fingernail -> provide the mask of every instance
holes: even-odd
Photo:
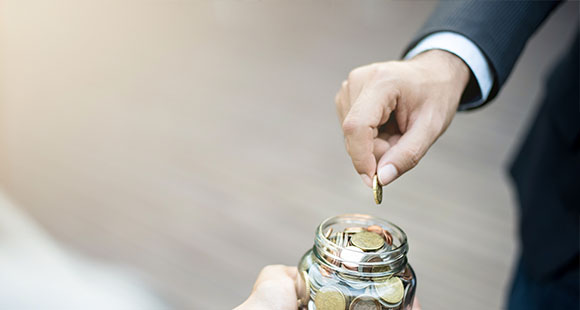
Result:
[[[389,164],[379,169],[378,174],[379,179],[380,183],[384,186],[392,182],[398,175],[398,174],[397,170],[393,164]]]
[[[372,181],[370,177],[368,175],[364,174],[360,174],[361,177],[363,181],[368,187],[372,187]]]

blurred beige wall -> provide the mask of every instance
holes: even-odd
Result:
[[[373,206],[371,193],[360,181],[345,153],[333,103],[334,93],[351,68],[371,62],[396,58],[434,6],[432,1],[182,1],[0,0],[0,184],[6,193],[64,243],[103,260],[126,264],[140,270],[176,309],[228,309],[245,299],[261,266],[273,263],[295,265],[313,241],[314,229],[323,218],[346,212],[370,213],[398,223],[409,235],[411,251],[409,257],[419,276],[418,293],[426,309],[499,309],[515,252],[515,210],[503,169],[531,115],[542,86],[542,77],[577,26],[578,3],[566,3],[530,43],[504,91],[495,103],[478,112],[459,115],[449,130],[418,167],[386,190],[382,207]]]

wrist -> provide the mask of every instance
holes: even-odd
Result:
[[[469,68],[461,58],[449,52],[442,50],[435,49],[433,50],[429,50],[415,56],[409,61],[420,63],[422,67],[427,68],[430,72],[429,77],[438,76],[444,81],[451,86],[452,90],[461,96],[467,85],[471,76],[471,72]]]

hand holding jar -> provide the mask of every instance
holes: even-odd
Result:
[[[394,224],[366,215],[352,214],[334,217],[326,220],[317,228],[314,247],[306,253],[300,261],[298,269],[280,265],[267,266],[260,273],[249,298],[235,310],[284,310],[288,309],[329,310],[421,310],[415,297],[416,277],[406,258],[408,247],[405,233]]]
[[[317,310],[412,310],[417,282],[415,273],[407,261],[408,244],[405,233],[398,227],[390,222],[366,215],[358,214],[347,214],[329,218],[322,222],[317,229],[313,248],[304,255],[299,264],[297,282],[297,295],[300,309]]]

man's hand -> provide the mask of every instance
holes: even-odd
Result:
[[[396,61],[372,64],[354,69],[348,76],[348,80],[343,82],[335,100],[345,139],[346,148],[357,171],[368,186],[372,186],[372,177],[377,173],[381,184],[386,185],[418,164],[429,148],[450,124],[470,76],[469,68],[461,59],[450,53],[439,50],[431,50],[418,55],[408,61]]]

